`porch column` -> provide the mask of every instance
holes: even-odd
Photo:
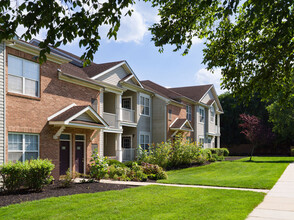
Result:
[[[102,129],[101,129],[99,133],[100,133],[99,140],[99,146],[100,144],[99,149],[99,154],[100,156],[104,156],[104,133]]]
[[[121,162],[122,162],[122,135],[123,134],[119,133],[117,134],[116,135],[116,159]]]
[[[122,121],[122,101],[121,94],[116,94],[115,98],[116,110],[117,119],[120,121]]]
[[[220,148],[220,136],[217,136],[217,148]]]

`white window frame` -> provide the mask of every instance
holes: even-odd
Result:
[[[199,106],[199,123],[203,123],[204,125],[205,119],[205,108],[201,106]],[[203,111],[203,115],[202,116],[201,111]],[[203,119],[203,121],[200,120]]]
[[[122,96],[122,99],[130,99],[130,109],[127,110],[132,110],[133,109],[132,102],[132,96]],[[123,106],[123,101],[121,103]],[[123,107],[121,105],[122,109]],[[126,108],[124,108],[124,109],[128,109]]]
[[[38,65],[38,68],[39,80],[32,79],[24,77],[25,76],[19,76],[11,74],[8,71],[8,76],[12,76],[14,77],[21,78],[22,80],[22,91],[21,93],[14,91],[9,91],[8,89],[8,92],[19,94],[27,96],[35,97],[39,98],[40,96],[40,65],[34,62],[18,57],[14,56],[9,54],[8,57],[9,60],[9,57],[13,57],[22,61],[22,66],[24,65],[23,62],[24,61],[33,63]],[[25,93],[25,87],[26,79],[37,82],[37,96],[33,96]],[[9,78],[8,80],[8,86],[9,84]],[[9,71],[9,67],[8,65],[8,69]],[[23,75],[23,73],[21,74]]]
[[[22,135],[22,150],[9,150],[9,145],[8,147],[8,153],[22,153],[22,160],[23,158],[22,162],[26,162],[25,153],[38,153],[37,159],[38,157],[39,159],[39,155],[40,149],[39,151],[40,145],[40,138],[39,134],[33,133],[24,133],[12,132],[8,132],[8,137],[11,133],[11,135],[15,134],[16,135]],[[37,136],[37,140],[38,146],[37,152],[36,150],[25,150],[25,136],[28,135],[33,135]],[[9,142],[7,143],[9,144]]]
[[[172,118],[172,109],[168,109],[168,120],[170,120],[171,122]]]
[[[151,144],[151,136],[149,132],[140,132],[139,134],[139,146],[144,150],[146,150],[145,147],[146,144],[148,144],[150,148]],[[149,138],[149,143],[145,142],[145,136],[148,136]],[[145,143],[142,143],[140,142],[141,140],[141,136],[144,136],[144,140],[142,141]],[[143,144],[143,146],[141,145]]]
[[[140,104],[141,108],[140,111],[140,115],[149,116],[151,115],[151,97],[149,96],[144,94],[140,94]],[[145,108],[148,108],[149,110],[149,114],[145,114]],[[146,101],[144,100],[148,99],[149,100],[149,104],[147,107],[146,102]],[[144,101],[143,102],[145,103],[142,103],[142,97]],[[143,107],[143,112],[142,110]]]
[[[213,106],[211,106],[210,109],[210,120],[211,122],[215,122],[215,110]]]
[[[192,121],[192,107],[189,105],[187,105],[186,108],[186,119],[190,121]]]
[[[204,136],[199,136],[199,143],[201,146],[201,143],[203,148],[204,146],[205,141]],[[201,141],[202,140],[204,141]]]

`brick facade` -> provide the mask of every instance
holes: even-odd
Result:
[[[99,91],[67,82],[59,80],[57,71],[61,65],[48,61],[40,66],[40,98],[35,98],[16,94],[8,93],[8,68],[6,68],[6,140],[6,150],[8,148],[8,132],[13,132],[34,133],[39,134],[40,140],[39,150],[40,158],[48,158],[54,163],[55,167],[52,175],[57,179],[59,175],[59,140],[54,140],[53,135],[57,132],[59,128],[48,124],[47,118],[60,110],[73,103],[80,105],[91,105],[91,99],[97,99],[97,103],[99,103]],[[87,164],[89,163],[91,152],[91,145],[90,138],[94,131],[87,129],[82,129],[66,128],[63,133],[68,133],[72,134],[72,169],[75,170],[74,160],[75,156],[74,134],[86,134],[86,152]],[[7,52],[6,57],[9,54],[32,61],[35,61],[32,55],[7,47]],[[99,134],[92,142],[93,143],[99,143]],[[6,59],[6,67],[8,64],[8,59]],[[8,157],[8,152],[6,151],[7,159]],[[100,109],[98,105],[98,110]]]
[[[183,102],[185,105],[183,106],[182,107],[171,104],[167,105],[167,140],[170,139],[172,139],[172,134],[176,131],[170,130],[170,126],[177,118],[182,119],[186,119],[186,105],[189,105],[191,106],[192,114],[192,121],[190,121],[191,126],[193,127],[194,123],[194,110],[193,105]],[[194,132],[184,132],[183,134],[184,140],[186,137],[190,137],[192,141]],[[169,110],[172,110],[171,119],[170,121],[169,119]],[[195,129],[194,127],[193,129]]]

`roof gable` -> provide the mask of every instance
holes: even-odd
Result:
[[[171,91],[176,92],[197,102],[199,102],[201,99],[213,85],[211,84],[207,85],[201,85],[197,86],[183,87],[170,88]]]

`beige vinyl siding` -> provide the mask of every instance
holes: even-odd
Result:
[[[153,105],[152,114],[153,112],[152,123],[153,127],[152,129],[153,143],[160,143],[163,141],[165,141],[166,135],[166,102],[163,100],[156,97],[153,97],[152,102],[153,102],[152,107]]]
[[[0,44],[0,165],[4,163],[5,147],[4,149],[5,143],[5,85],[4,79],[5,81],[5,45],[2,41]]]
[[[79,116],[74,120],[78,121],[82,121],[93,122],[97,122],[91,118],[87,113],[83,113],[83,114]]]
[[[97,78],[98,81],[102,81],[116,86],[120,86],[119,83],[119,81],[128,75],[129,75],[124,69],[123,67],[119,67],[111,71],[110,72],[103,75],[102,76]]]
[[[204,97],[201,101],[202,103],[206,103],[210,100],[214,100],[215,99],[211,91],[211,89]]]

